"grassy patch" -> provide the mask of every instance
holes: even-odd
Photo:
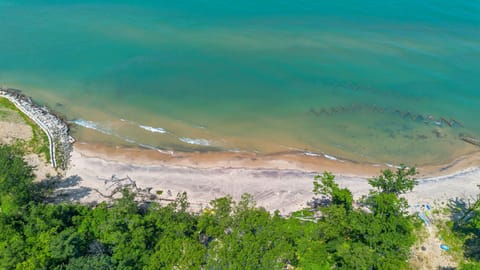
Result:
[[[453,226],[453,221],[441,221],[436,224],[438,231],[438,236],[444,244],[448,246],[450,249],[448,252],[455,261],[460,262],[464,261],[464,256],[463,254],[464,250],[463,246],[464,240],[457,234],[452,230]]]
[[[49,146],[48,138],[44,131],[32,120],[26,115],[22,112],[11,102],[5,98],[0,98],[0,107],[1,107],[17,112],[18,114],[27,125],[31,127],[32,131],[32,137],[29,142],[21,141],[18,142],[18,146],[29,152],[32,152],[37,154],[44,155],[47,161],[51,160],[50,159]]]
[[[309,217],[313,217],[314,215],[313,211],[312,211],[309,209],[303,209],[292,213],[291,216],[295,218],[302,218]]]
[[[0,119],[4,118],[8,116],[8,111],[4,110],[0,110]]]
[[[8,100],[8,99],[1,97],[0,98],[0,106],[8,109],[14,110],[18,110],[15,105]]]
[[[424,225],[423,221],[418,218],[417,216],[413,217],[414,232],[415,238],[415,245],[418,245],[422,243],[428,238],[429,234],[426,227]]]
[[[442,241],[445,245],[449,246],[450,250],[448,251],[452,258],[459,263],[459,269],[463,269],[467,270],[472,269],[480,269],[480,262],[473,259],[470,253],[472,248],[472,242],[474,242],[476,238],[471,232],[465,231],[455,227],[455,223],[452,219],[447,221],[440,221],[436,223],[438,230],[438,236]],[[444,209],[444,212],[452,213],[449,209]]]

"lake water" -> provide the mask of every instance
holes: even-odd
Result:
[[[342,1],[287,0],[243,1],[213,0],[163,1],[0,1],[0,84],[22,89],[29,95],[61,112],[78,125],[73,134],[80,140],[172,150],[284,152],[294,150],[367,162],[422,164],[447,162],[476,148],[458,139],[461,134],[480,138],[480,1],[427,1]]]

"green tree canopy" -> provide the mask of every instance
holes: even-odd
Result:
[[[352,209],[353,200],[353,196],[350,190],[344,188],[340,188],[338,184],[335,181],[335,176],[329,172],[324,172],[321,176],[319,175],[315,176],[313,184],[314,185],[313,192],[316,195],[322,195],[325,197],[330,199],[333,204],[342,205],[348,210]]]
[[[32,182],[34,177],[32,168],[25,162],[19,152],[11,146],[0,145],[0,210],[3,212],[13,213],[19,211],[19,208],[27,204],[33,197],[33,189]]]
[[[200,212],[189,212],[189,203],[186,193],[180,193],[175,201],[167,205],[152,203],[146,206],[134,202],[135,194],[125,191],[121,198],[110,203],[101,203],[93,207],[68,203],[51,204],[34,199],[31,169],[12,148],[0,147],[0,196],[1,200],[0,227],[0,269],[132,269],[308,269],[405,269],[410,247],[414,241],[412,219],[403,211],[405,202],[397,195],[412,189],[414,170],[401,169],[395,172],[384,171],[380,177],[370,180],[375,190],[371,191],[365,205],[369,210],[354,208],[352,192],[345,188],[340,188],[332,174],[327,172],[314,179],[314,194],[322,196],[330,202],[314,208],[307,208],[283,217],[279,212],[271,213],[256,205],[251,195],[244,194],[237,203],[230,197],[218,198],[210,202],[209,207]]]
[[[389,169],[382,171],[380,176],[370,179],[369,178],[369,183],[372,187],[376,188],[378,192],[387,193],[392,193],[396,195],[402,194],[413,190],[417,182],[414,177],[417,173],[416,168],[412,167],[410,168],[402,164],[395,173]]]

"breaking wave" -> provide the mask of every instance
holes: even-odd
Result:
[[[129,143],[138,145],[143,148],[160,151],[163,153],[171,153],[171,151],[167,151],[148,144],[143,144],[131,138],[122,136],[116,133],[111,129],[102,125],[102,124],[87,120],[79,119],[75,119],[70,122],[79,126],[97,131],[101,133],[119,138]],[[193,145],[206,146],[211,146],[211,141],[204,139],[196,139],[185,137],[179,137],[178,139],[183,142],[189,144]],[[158,133],[165,134],[170,132],[162,128],[157,128],[149,126],[143,125],[136,125],[139,127],[150,132],[154,133]],[[121,118],[120,121],[129,123],[133,124],[134,122]]]
[[[164,134],[168,132],[165,129],[161,128],[157,128],[149,126],[141,125],[139,125],[139,127],[145,130],[155,133],[160,133]]]
[[[179,138],[179,140],[188,144],[197,145],[206,146],[210,146],[211,144],[209,140],[203,139],[194,139],[183,137],[181,138]]]
[[[104,134],[109,135],[115,135],[111,130],[111,129],[104,127],[99,124],[95,122],[81,119],[77,119],[72,121],[71,122],[79,126],[90,129],[95,130]]]
[[[310,152],[304,152],[304,155],[314,157],[323,157],[327,159],[335,161],[344,162],[343,160],[339,159],[336,157],[326,154],[318,154]]]
[[[303,153],[307,156],[315,157],[319,157],[323,155],[319,154],[308,152]]]

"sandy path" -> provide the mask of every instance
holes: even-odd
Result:
[[[28,125],[21,123],[14,123],[10,122],[0,121],[0,144],[11,144],[17,140],[19,140],[18,139],[27,141],[31,139],[32,135],[32,131],[30,127]]]
[[[426,228],[427,232],[426,238],[420,243],[419,243],[412,248],[413,254],[411,261],[412,265],[417,269],[421,270],[440,269],[454,269],[457,267],[457,263],[452,258],[448,252],[441,249],[439,245],[443,244],[440,240],[438,234],[438,230],[435,225],[431,225]]]

